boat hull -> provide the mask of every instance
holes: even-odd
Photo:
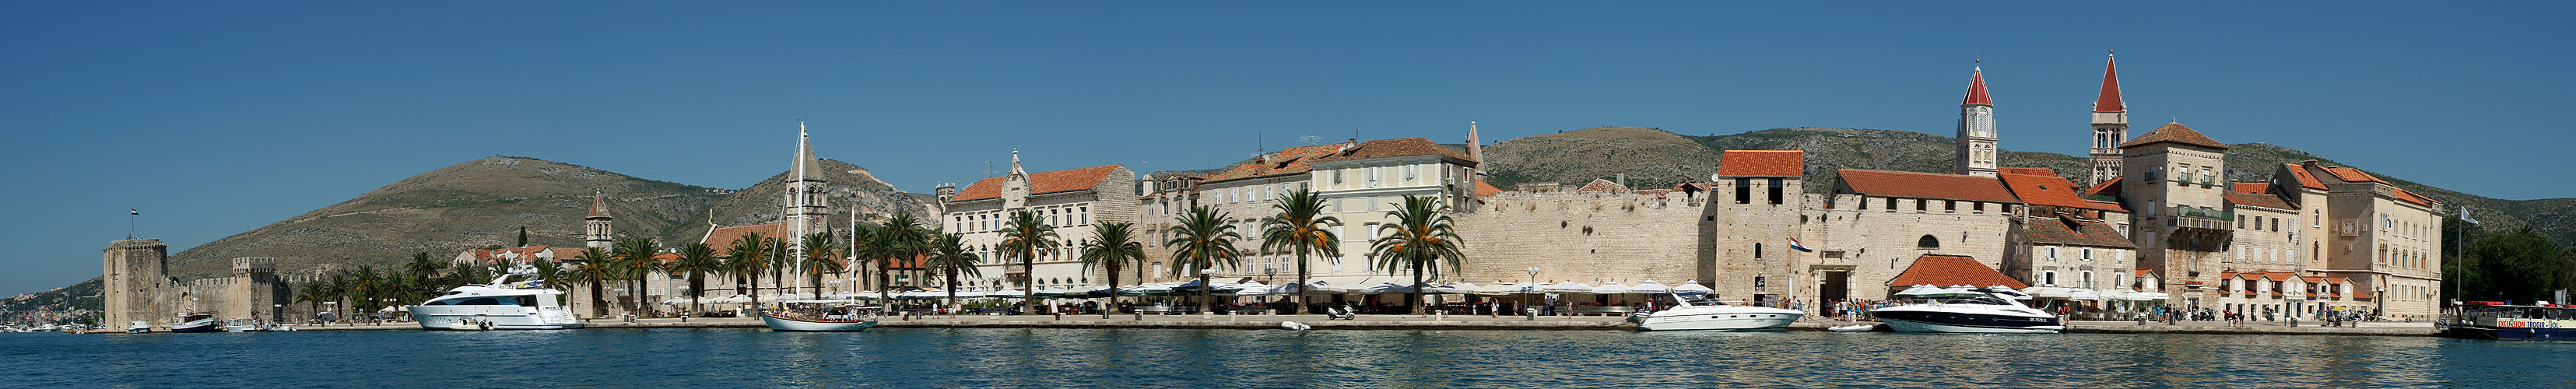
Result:
[[[1934,333],[2042,334],[2062,332],[2065,327],[2054,317],[1984,313],[1920,309],[1901,309],[1889,308],[1872,311],[1874,315],[1894,332]]]
[[[177,333],[205,333],[222,332],[222,327],[218,325],[216,321],[212,319],[205,319],[173,325],[170,328],[170,332]]]
[[[1803,312],[1782,309],[1751,307],[1725,307],[1721,309],[1689,308],[1662,311],[1643,316],[1638,325],[1639,331],[1742,331],[1775,330],[1785,328],[1804,316]]]
[[[467,328],[501,330],[537,330],[576,329],[584,327],[562,306],[529,307],[517,306],[481,306],[446,305],[442,306],[410,306],[412,318],[427,330],[459,330]],[[477,324],[467,324],[466,320],[475,320]],[[480,323],[489,323],[488,327]]]
[[[2447,337],[2469,339],[2498,340],[2576,340],[2576,329],[2562,328],[2503,328],[2479,326],[2449,327],[2443,331],[2443,335]]]
[[[875,326],[879,323],[874,320],[852,321],[813,321],[789,319],[772,316],[763,312],[760,316],[767,327],[774,331],[817,332],[859,332]]]

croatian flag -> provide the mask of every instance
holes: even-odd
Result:
[[[129,209],[130,213],[130,215],[139,215],[139,210],[137,209]]]
[[[1790,238],[1790,248],[1803,252],[1813,252],[1813,250],[1809,248],[1804,246],[1797,240],[1793,238]]]

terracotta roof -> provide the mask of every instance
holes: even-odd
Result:
[[[1999,172],[1998,177],[2019,201],[2026,204],[2112,211],[2117,212],[2126,212],[2125,208],[2113,203],[2092,201],[2081,198],[2076,185],[2057,175],[2035,175],[2010,172]]]
[[[2421,205],[2432,206],[2440,202],[2402,188],[2393,188],[2398,199],[2415,203]]]
[[[1877,196],[1946,199],[1999,202],[2019,202],[1997,178],[1947,174],[1855,169],[1839,169],[1840,185],[1862,194]]]
[[[2349,182],[2384,182],[2374,176],[2355,168],[2345,167],[2326,167],[2325,169],[2328,173],[2341,180]]]
[[[2084,194],[2091,195],[2099,195],[2117,198],[2121,196],[2122,192],[2120,185],[2122,178],[2116,176],[2112,178],[2096,184],[2092,187],[2084,190]]]
[[[1479,179],[1480,180],[1475,180],[1475,193],[1477,196],[1484,197],[1497,195],[1500,191],[1499,189],[1491,185],[1487,181]]]
[[[1947,286],[1957,285],[1984,286],[2002,285],[2015,289],[2026,289],[2028,285],[2011,278],[1968,257],[1947,255],[1923,255],[1903,272],[1885,285],[1892,287],[1902,287],[1925,284]]]
[[[1602,191],[1611,192],[1627,192],[1632,190],[1623,185],[1604,179],[1597,178],[1576,190],[1579,192],[1598,192]]]
[[[1477,166],[1476,162],[1452,151],[1448,148],[1422,137],[1372,140],[1362,142],[1355,147],[1343,148],[1336,146],[1337,151],[1317,157],[1315,161],[1335,161],[1382,158],[1431,155],[1436,155],[1465,166]]]
[[[2302,164],[2296,163],[2285,163],[2287,170],[2300,186],[2305,188],[2322,190],[2327,188],[2321,182],[2306,170]]]
[[[1033,173],[1028,175],[1031,185],[1031,195],[1088,190],[1096,188],[1112,173],[1120,169],[1121,165],[1105,165],[1090,167]],[[1003,177],[990,177],[978,181],[962,189],[949,201],[956,202],[996,198],[1000,198]]]
[[[2323,280],[2325,277],[2313,276],[2301,276],[2297,278],[2299,278],[2306,283],[2317,283]]]
[[[785,237],[789,232],[786,224],[782,222],[765,224],[723,227],[713,229],[700,242],[715,248],[720,256],[728,254],[731,246],[735,241],[748,234],[757,232],[766,238],[779,239],[795,239]]]
[[[2246,193],[2235,191],[2221,193],[2225,201],[2231,204],[2259,207],[2282,210],[2295,210],[2299,209],[2290,204],[2280,197],[2272,194]]]
[[[2041,167],[2001,167],[1997,169],[1999,173],[2007,173],[2033,175],[2052,176],[2059,176],[2053,169]]]
[[[2373,295],[2369,294],[2364,290],[2357,289],[2352,292],[2352,297],[2357,299],[2368,298],[2373,298]]]
[[[2270,184],[2266,183],[2242,182],[2232,182],[2230,188],[2233,192],[2252,194],[2264,194],[2269,192]]]
[[[2154,271],[2147,269],[2135,269],[2134,272],[2133,277],[2146,277],[2152,274]]]
[[[1217,173],[1204,177],[1207,182],[1211,183],[1243,179],[1308,173],[1312,171],[1311,161],[1315,158],[1331,154],[1349,143],[1327,144],[1292,147],[1266,156],[1267,158],[1256,157],[1236,163]]]
[[[2106,59],[2106,67],[2104,77],[2094,110],[2098,112],[2117,112],[2125,110],[2116,73],[2116,60],[2112,59]]]
[[[1988,93],[1986,85],[1982,78],[1982,71],[1979,69],[1972,74],[1972,83],[1963,99],[1961,105],[1981,104],[1982,105],[1993,105]]]
[[[2292,272],[2276,272],[2267,272],[2261,273],[2262,279],[2272,281],[2285,281],[2290,279],[2296,275]]]
[[[1727,150],[1722,155],[1719,176],[1803,176],[1803,151],[1799,150]]]
[[[2114,227],[2099,221],[2087,221],[2070,218],[2056,218],[2052,219],[2039,219],[2026,224],[2025,233],[2031,243],[2119,248],[2129,248],[2134,250],[2137,246],[2117,231]]]
[[[568,261],[578,257],[586,249],[582,248],[552,248],[553,256],[553,261],[559,262]]]
[[[2340,284],[2345,283],[2349,280],[2344,277],[2327,277],[2323,279],[2330,283]]]
[[[2146,134],[2130,140],[2117,146],[2122,149],[2162,142],[2169,142],[2213,148],[2222,150],[2229,149],[2227,146],[2178,123],[2170,123],[2152,130]]]

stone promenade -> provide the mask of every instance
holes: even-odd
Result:
[[[1532,319],[1525,317],[1394,315],[1363,315],[1354,320],[1329,320],[1319,315],[1143,315],[1117,315],[1106,318],[1096,315],[1053,316],[963,316],[883,317],[879,328],[1135,328],[1268,330],[1280,328],[1282,322],[1292,321],[1312,326],[1314,330],[1405,329],[1436,330],[1635,330],[1618,316],[1543,316]],[[2303,321],[2299,327],[2288,327],[2278,323],[2251,323],[2233,327],[2220,322],[2147,323],[2142,325],[2134,321],[2071,321],[2067,333],[2165,333],[2190,334],[2428,336],[2436,334],[2431,323],[2371,322],[2348,327],[2326,327]],[[686,320],[659,318],[633,321],[597,320],[586,322],[586,328],[759,328],[764,326],[755,318],[695,318]],[[339,325],[295,327],[300,331],[333,330],[418,330],[420,326],[410,323]],[[1811,318],[1792,325],[1791,331],[1817,331],[1851,322]]]

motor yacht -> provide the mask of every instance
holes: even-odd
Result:
[[[569,308],[563,304],[564,292],[544,287],[542,281],[507,282],[512,276],[529,276],[535,274],[532,266],[522,264],[487,284],[459,286],[420,305],[407,307],[413,320],[427,330],[450,330],[467,328],[520,330],[547,329],[573,329],[582,327]]]
[[[129,327],[124,331],[127,333],[144,333],[149,332],[152,326],[148,321],[135,320],[130,322]]]
[[[854,306],[831,306],[839,301],[826,300],[786,301],[791,310],[781,311],[760,311],[759,315],[767,327],[774,331],[829,332],[860,332],[879,324],[872,312],[878,307]]]
[[[218,325],[218,320],[212,314],[196,313],[188,313],[179,318],[176,323],[170,326],[170,332],[177,333],[210,333],[223,331],[223,327]]]
[[[258,330],[260,327],[256,320],[247,318],[236,318],[226,320],[223,329],[227,332],[248,332]]]
[[[1645,331],[1697,330],[1735,331],[1782,329],[1803,317],[1806,313],[1794,310],[1753,306],[1731,305],[1694,296],[1685,296],[1677,294],[1665,294],[1674,304],[1670,308],[1650,313],[1640,313],[1630,316],[1629,321],[1638,324],[1638,330]]]
[[[1983,289],[1965,289],[1947,293],[1922,295],[1923,300],[1910,304],[1874,309],[1869,312],[1895,332],[1944,333],[2058,333],[2066,328],[2058,318],[2038,309],[2031,308],[2018,302],[2018,292]]]

